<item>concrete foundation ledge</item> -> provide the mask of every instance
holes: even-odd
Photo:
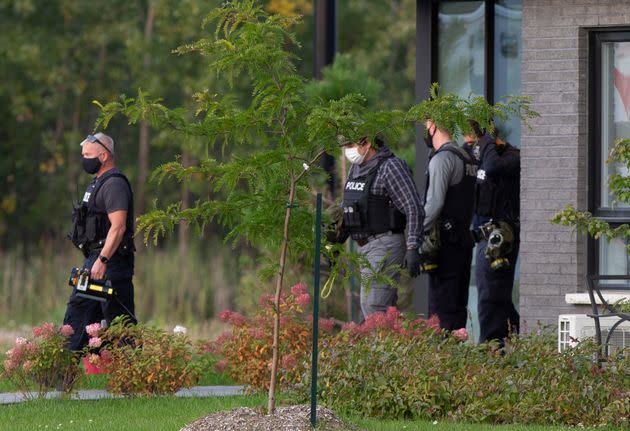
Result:
[[[626,301],[630,300],[630,291],[624,290],[610,290],[602,293],[604,298],[609,304],[613,304],[620,301]],[[565,303],[573,305],[590,305],[590,299],[588,293],[571,293],[565,295]],[[596,300],[599,305],[601,302],[596,294]]]

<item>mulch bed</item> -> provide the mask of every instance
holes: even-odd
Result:
[[[310,418],[310,406],[304,405],[294,405],[296,406],[277,407],[274,415],[265,415],[261,408],[241,408],[215,413],[198,420],[184,427],[179,431],[311,431]],[[357,427],[344,421],[336,416],[331,410],[324,407],[317,407],[317,431],[360,431]]]

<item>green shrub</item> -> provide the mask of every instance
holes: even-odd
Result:
[[[100,349],[98,353],[92,353],[90,361],[108,372],[108,390],[115,394],[171,394],[184,387],[190,387],[196,384],[201,376],[201,361],[192,342],[186,335],[169,333],[159,329],[140,324],[128,325],[123,318],[116,318],[110,327],[103,331],[98,324],[87,326],[87,332],[91,336],[89,348]]]
[[[58,329],[53,323],[45,323],[40,326],[33,327],[31,338],[17,338],[14,345],[6,354],[1,375],[13,383],[27,398],[32,395],[30,391],[34,386],[39,396],[50,389],[60,389],[65,392],[70,392],[73,388],[78,376],[78,361],[76,355],[66,349],[66,339],[73,333],[73,329],[67,324]]]
[[[612,359],[601,369],[591,361],[597,349],[592,343],[582,342],[577,348],[558,354],[554,335],[547,332],[513,337],[502,350],[494,343],[476,345],[461,342],[454,335],[442,332],[430,322],[404,320],[394,309],[374,317],[370,316],[363,325],[352,325],[322,347],[318,387],[320,399],[325,404],[350,414],[383,418],[446,419],[469,422],[588,425],[622,425],[627,423],[630,392],[630,359]]]
[[[598,348],[593,343],[583,342],[573,349],[558,354],[555,333],[542,329],[536,333],[512,337],[501,350],[497,343],[474,344],[462,342],[466,337],[465,330],[447,332],[440,330],[438,319],[406,319],[393,307],[386,312],[370,315],[362,325],[349,323],[333,336],[329,320],[320,340],[318,395],[323,404],[350,415],[394,419],[448,420],[475,423],[502,423],[627,426],[630,419],[630,356],[611,358],[601,369],[593,362]],[[271,355],[271,311],[268,299],[262,299],[260,313],[251,319],[234,312],[223,312],[222,317],[233,324],[233,329],[208,346],[223,358],[218,364],[236,381],[260,389],[267,387]],[[279,379],[285,388],[308,389],[310,373],[311,322],[295,299],[304,292],[294,289],[293,293],[283,298],[282,307],[283,317],[280,351],[284,360]]]

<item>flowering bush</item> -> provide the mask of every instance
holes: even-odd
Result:
[[[386,418],[410,418],[472,422],[628,426],[630,422],[630,355],[611,359],[603,369],[592,363],[597,347],[585,341],[571,351],[558,353],[554,332],[542,332],[512,337],[502,350],[496,342],[477,345],[465,342],[469,336],[464,328],[449,332],[441,330],[437,318],[411,320],[406,318],[393,306],[384,313],[371,314],[362,324],[348,323],[337,334],[332,334],[332,321],[321,320],[318,397],[326,405],[352,415]],[[224,312],[221,317],[232,324],[232,328],[208,347],[223,358],[217,365],[238,382],[260,389],[267,387],[271,349],[272,310],[268,298],[262,297],[260,313],[251,318],[232,312]],[[304,285],[298,285],[281,302],[281,353],[280,381],[284,388],[304,389],[308,387],[310,375],[311,324],[298,300],[305,292]]]
[[[55,388],[68,392],[72,390],[78,376],[78,358],[70,351],[66,349],[66,341],[74,332],[70,325],[65,325],[58,329],[53,323],[45,323],[32,329],[33,336],[29,338],[17,338],[14,347],[7,352],[3,365],[2,375],[13,383],[26,397],[30,397],[30,389],[34,383],[40,397],[46,390]]]
[[[231,330],[223,334],[215,341],[206,346],[207,350],[218,355],[222,358],[216,365],[217,371],[225,372],[236,382],[249,385],[256,389],[268,389],[272,355],[273,309],[273,299],[271,295],[263,295],[260,300],[260,310],[254,317],[248,318],[236,312],[226,310],[219,315],[222,320],[232,324]],[[304,313],[304,307],[310,303],[310,296],[306,290],[306,285],[299,283],[292,287],[290,293],[282,296],[280,306],[280,344],[279,383],[284,389],[302,381],[304,372],[308,368],[312,342],[312,322]],[[319,325],[321,336],[326,337],[332,333],[333,322],[322,318]]]
[[[558,353],[554,332],[513,337],[502,351],[493,343],[478,345],[460,342],[468,335],[462,330],[446,333],[438,329],[436,321],[406,320],[392,308],[388,312],[369,316],[363,325],[350,324],[323,348],[319,368],[319,396],[323,403],[350,414],[387,418],[418,418],[428,420],[453,420],[469,422],[593,425],[605,424],[627,426],[630,421],[630,357],[611,359],[603,369],[591,362],[597,347],[584,341],[574,350]]]
[[[90,355],[90,362],[108,373],[108,390],[116,394],[171,394],[184,387],[190,387],[196,384],[201,376],[201,366],[192,343],[186,335],[180,333],[174,334],[140,324],[128,325],[125,318],[116,318],[110,327],[104,330],[97,324],[86,327],[86,332],[90,335],[89,348],[98,350]]]

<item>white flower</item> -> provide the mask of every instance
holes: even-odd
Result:
[[[183,326],[179,325],[176,325],[173,330],[173,333],[177,334],[184,335],[187,333],[187,328]]]
[[[26,338],[21,337],[17,337],[15,343],[17,345],[25,345],[27,342]]]
[[[310,167],[307,163],[303,163],[303,167],[305,171],[308,171]]]

